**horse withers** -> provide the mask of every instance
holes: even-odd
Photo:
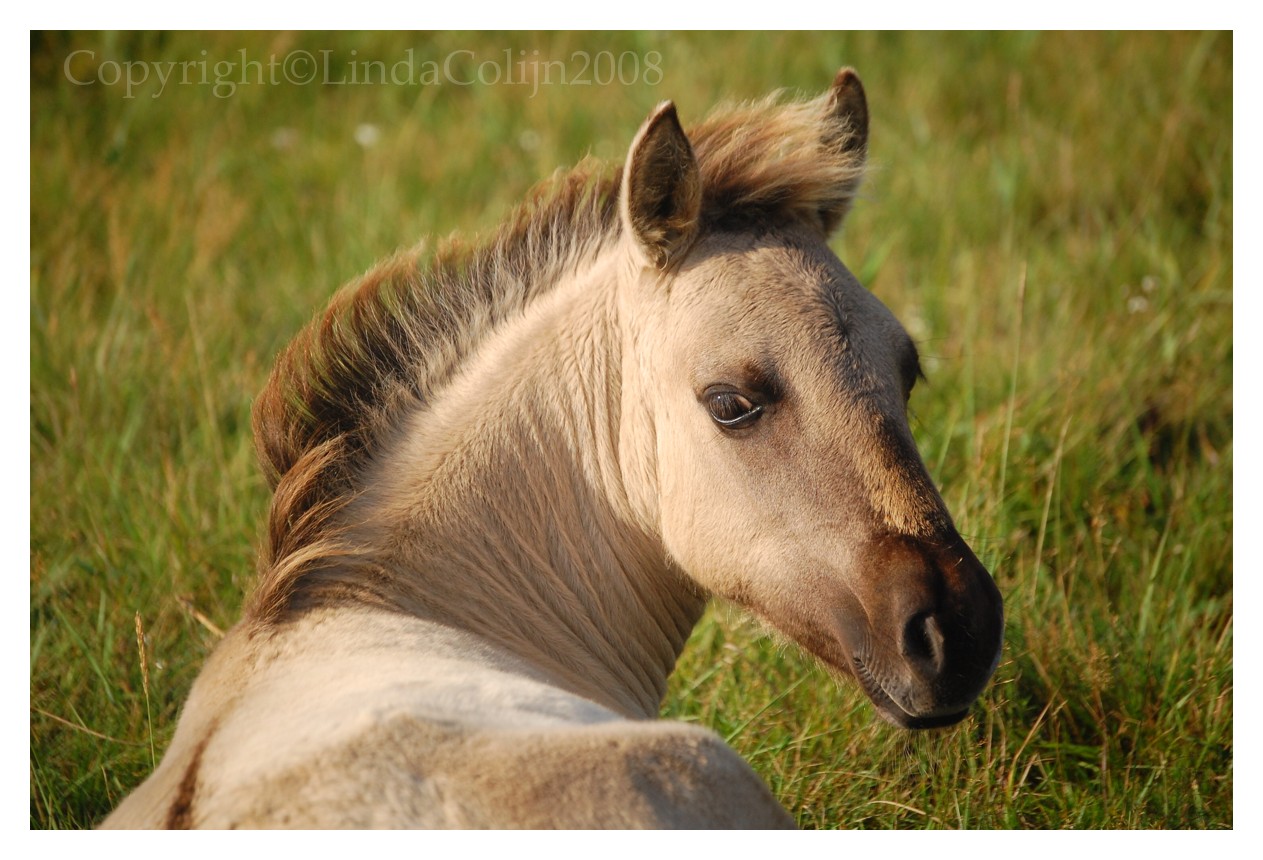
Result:
[[[827,247],[855,198],[867,153],[868,111],[860,80],[846,68],[819,100],[784,104],[774,98],[719,112],[686,134],[671,103],[660,105],[639,128],[621,171],[586,163],[544,185],[485,243],[398,254],[346,288],[282,355],[254,409],[257,448],[275,489],[260,581],[241,621],[222,641],[193,687],[171,745],[155,773],[104,822],[109,827],[777,827],[793,823],[752,769],[710,730],[655,719],[676,659],[710,594],[741,604],[859,685],[887,721],[914,729],[959,722],[992,676],[1003,641],[1002,600],[988,573],[959,535],[915,448],[905,411],[920,369],[913,340]]]

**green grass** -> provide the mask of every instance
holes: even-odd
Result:
[[[268,495],[252,453],[248,410],[275,354],[342,282],[419,236],[488,228],[538,179],[588,153],[619,159],[642,117],[659,99],[675,98],[686,123],[720,99],[752,97],[782,86],[816,94],[843,62],[858,67],[871,100],[873,173],[837,250],[919,340],[930,381],[913,396],[914,433],[959,525],[1005,593],[1008,622],[1004,660],[972,718],[952,730],[911,736],[880,723],[862,697],[728,607],[715,607],[700,624],[673,680],[663,713],[713,727],[746,756],[805,827],[1232,827],[1232,38],[1230,34],[908,35],[889,34],[67,35],[32,36],[30,824],[37,828],[90,827],[146,775],[165,746],[193,677],[248,592]],[[74,86],[65,77],[68,54],[78,79],[111,73],[110,61],[206,61],[261,59],[298,50],[396,63],[413,47],[416,64],[463,49],[503,64],[504,50],[580,63],[574,52],[658,52],[662,79],[604,86],[348,86],[246,85],[220,99],[210,85],[145,83],[127,100],[122,86]],[[369,123],[380,132],[375,146],[358,145],[355,130]],[[137,643],[137,613],[145,636],[147,684]]]

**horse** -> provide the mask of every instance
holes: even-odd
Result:
[[[915,447],[906,404],[920,373],[916,345],[890,312],[846,268],[827,245],[853,203],[867,162],[869,109],[858,75],[844,67],[821,97],[797,102],[778,95],[720,110],[686,133],[671,102],[661,103],[639,127],[619,168],[587,161],[543,184],[487,240],[400,252],[342,290],[281,355],[252,412],[257,448],[274,490],[259,579],[239,623],[222,639],[195,682],[160,766],[104,821],[104,827],[777,828],[795,823],[748,764],[711,730],[657,718],[670,672],[711,595],[738,604],[810,652],[838,676],[853,678],[885,720],[915,730],[962,721],[995,670],[1003,642],[1003,601],[990,575],[959,534]]]

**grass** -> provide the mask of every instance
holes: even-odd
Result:
[[[1233,827],[1232,310],[1232,38],[1230,34],[560,34],[328,35],[32,34],[30,826],[90,827],[147,774],[167,743],[192,679],[249,588],[268,495],[253,456],[247,416],[274,355],[343,281],[422,235],[489,228],[538,179],[588,153],[619,159],[643,115],[662,98],[675,98],[686,123],[720,99],[753,97],[778,87],[820,92],[843,62],[861,70],[873,113],[873,174],[837,250],[919,340],[930,380],[912,399],[917,441],[960,526],[1005,593],[1008,623],[1004,660],[973,716],[952,730],[911,736],[880,723],[862,697],[730,607],[715,606],[695,631],[664,704],[665,715],[711,726],[747,757],[806,828],[1218,828]],[[414,61],[518,58],[563,58],[575,74],[586,55],[653,57],[661,74],[603,86],[250,84],[215,93],[213,64],[305,52],[397,62],[412,48]],[[110,80],[118,62],[207,61],[210,84],[179,83],[77,87],[66,78]]]

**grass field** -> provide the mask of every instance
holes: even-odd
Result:
[[[248,592],[268,495],[251,449],[249,410],[276,353],[344,281],[420,236],[490,228],[535,181],[589,153],[618,160],[651,106],[672,97],[687,125],[721,99],[754,97],[781,86],[817,94],[843,63],[861,71],[873,114],[871,179],[836,248],[918,339],[930,381],[912,399],[917,441],[960,527],[1005,593],[1008,622],[1004,660],[973,716],[955,729],[911,736],[881,723],[863,697],[729,607],[715,607],[699,626],[674,678],[663,714],[712,726],[748,758],[805,828],[1227,828],[1233,823],[1232,38],[1230,34],[909,35],[888,34],[32,35],[31,336],[30,826],[90,827],[147,774],[165,746],[193,677]],[[329,66],[329,81],[373,77],[366,60],[422,75],[429,60],[473,84],[302,83],[301,52]],[[571,81],[520,85],[521,62],[560,59]],[[162,85],[156,76],[167,62],[190,62]]]

